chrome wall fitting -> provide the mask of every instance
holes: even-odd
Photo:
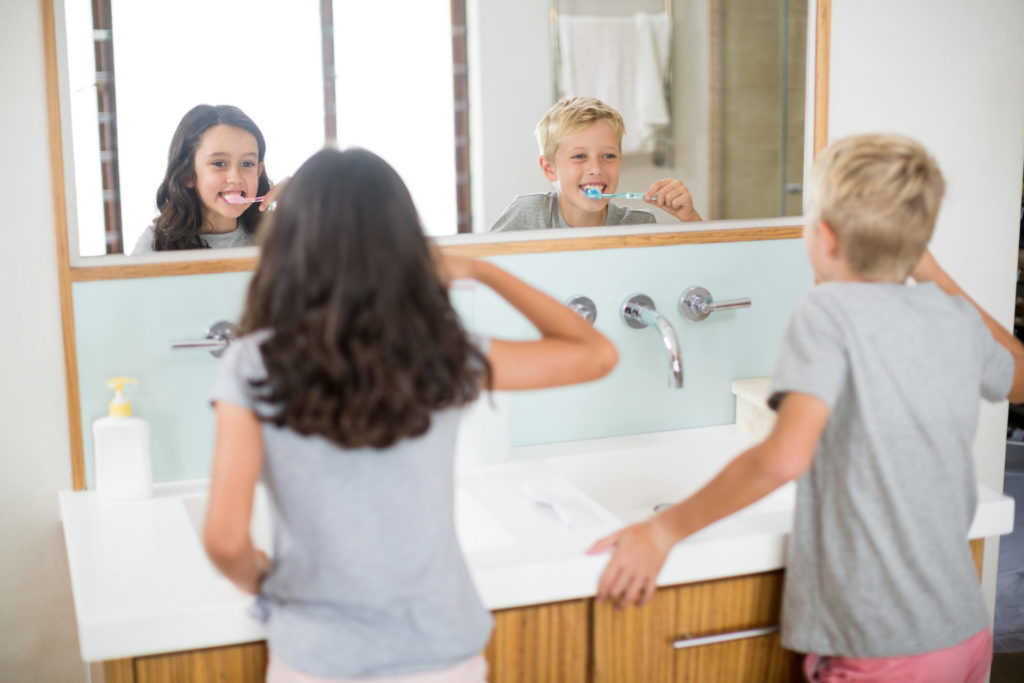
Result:
[[[592,324],[596,321],[597,313],[597,307],[593,300],[586,296],[582,295],[575,295],[565,302],[567,306],[585,320]]]
[[[641,329],[645,327],[652,326],[659,335],[668,355],[669,365],[668,384],[669,388],[683,388],[683,371],[681,351],[675,331],[668,319],[656,311],[653,300],[644,294],[634,294],[625,300],[620,309],[620,314],[625,323],[635,329]]]
[[[231,341],[238,337],[240,332],[238,325],[228,321],[217,321],[206,330],[202,340],[189,340],[175,341],[171,343],[171,350],[188,349],[208,349],[211,355],[218,358],[224,353]]]
[[[718,311],[750,307],[752,305],[750,298],[744,298],[715,302],[707,289],[699,286],[691,286],[686,289],[680,297],[678,304],[680,314],[687,319],[693,321],[702,321],[712,313]]]

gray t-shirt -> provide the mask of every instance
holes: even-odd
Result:
[[[457,539],[454,518],[454,445],[462,408],[451,408],[436,413],[426,434],[403,440],[386,449],[343,449],[318,436],[307,436],[261,421],[264,448],[263,479],[273,504],[274,545],[271,570],[262,585],[256,606],[266,629],[270,651],[298,670],[321,677],[364,677],[445,669],[482,652],[489,636],[493,620],[480,601]],[[266,376],[258,345],[267,335],[258,333],[235,340],[224,355],[213,399],[260,411],[267,409],[257,402],[247,380]]]
[[[246,247],[255,245],[255,235],[239,227],[229,233],[205,234],[201,238],[212,248]],[[142,233],[131,253],[133,255],[153,252],[154,226],[150,225]]]
[[[972,305],[961,297],[949,297],[934,284],[826,283],[811,290],[796,307],[785,335],[772,382],[770,405],[776,409],[787,391],[806,393],[826,402],[831,412],[811,467],[798,481],[794,529],[789,541],[783,605],[783,647],[801,652],[867,658],[909,655],[945,648],[966,640],[986,627],[989,620],[966,538],[978,499],[971,449],[979,411],[978,396],[993,402],[1007,398],[1015,367],[1010,353],[995,341]]]
[[[489,231],[493,232],[529,230],[569,227],[562,216],[557,192],[552,192],[518,195],[503,211]],[[608,202],[605,226],[648,224],[657,222],[654,216],[650,211],[619,206]]]

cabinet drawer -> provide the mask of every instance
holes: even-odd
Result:
[[[601,683],[624,683],[635,681],[674,683],[685,681],[712,683],[716,681],[764,683],[790,681],[790,654],[780,647],[778,633],[678,649],[673,646],[676,641],[779,625],[783,574],[781,571],[660,589],[652,602],[642,608],[617,611],[607,603],[595,604],[593,617],[594,681]]]

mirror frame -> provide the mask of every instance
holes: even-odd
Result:
[[[86,482],[73,305],[72,283],[79,282],[247,271],[255,270],[257,259],[255,248],[233,249],[231,255],[214,254],[190,255],[189,260],[162,260],[158,254],[154,260],[140,262],[139,258],[117,257],[95,266],[72,265],[69,243],[57,34],[53,0],[40,0],[42,19],[44,62],[55,231],[66,382],[72,480],[74,490],[85,490]],[[435,238],[435,242],[446,252],[473,257],[565,251],[664,246],[682,244],[749,241],[800,238],[803,220],[797,216],[770,220],[771,226],[751,225],[751,220],[715,221],[716,227],[680,229],[674,225],[626,234],[605,235],[598,229],[582,229],[579,237],[546,238],[530,233],[512,237],[503,235],[500,242],[485,234],[458,236],[458,243],[447,237]],[[814,36],[815,44],[813,98],[813,159],[827,143],[831,17],[831,0],[810,0],[814,5]]]

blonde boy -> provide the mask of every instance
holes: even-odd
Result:
[[[926,251],[944,190],[944,180],[935,162],[918,143],[900,136],[860,135],[833,142],[813,166],[804,238],[808,256],[820,285],[810,290],[796,307],[781,346],[769,403],[779,416],[766,441],[741,454],[702,490],[666,511],[599,541],[590,552],[615,549],[600,581],[598,597],[626,604],[647,602],[654,594],[656,577],[673,544],[705,526],[748,505],[788,481],[798,479],[794,526],[789,540],[782,622],[782,646],[806,654],[805,672],[809,680],[983,682],[992,655],[988,616],[965,538],[978,500],[970,448],[977,423],[978,399],[1024,401],[1024,347],[965,294]],[[918,284],[904,284],[910,274]]]
[[[625,127],[622,117],[615,109],[594,98],[570,97],[561,100],[548,110],[537,126],[535,132],[540,148],[540,167],[546,178],[554,184],[555,191],[517,196],[492,226],[491,231],[527,230],[560,227],[582,227],[642,224],[656,222],[652,212],[618,206],[605,199],[588,198],[584,192],[590,187],[604,193],[614,193],[617,189],[622,158],[621,142]],[[677,179],[665,178],[652,184],[645,193],[644,202],[661,208],[682,221],[700,221],[688,189]]]

